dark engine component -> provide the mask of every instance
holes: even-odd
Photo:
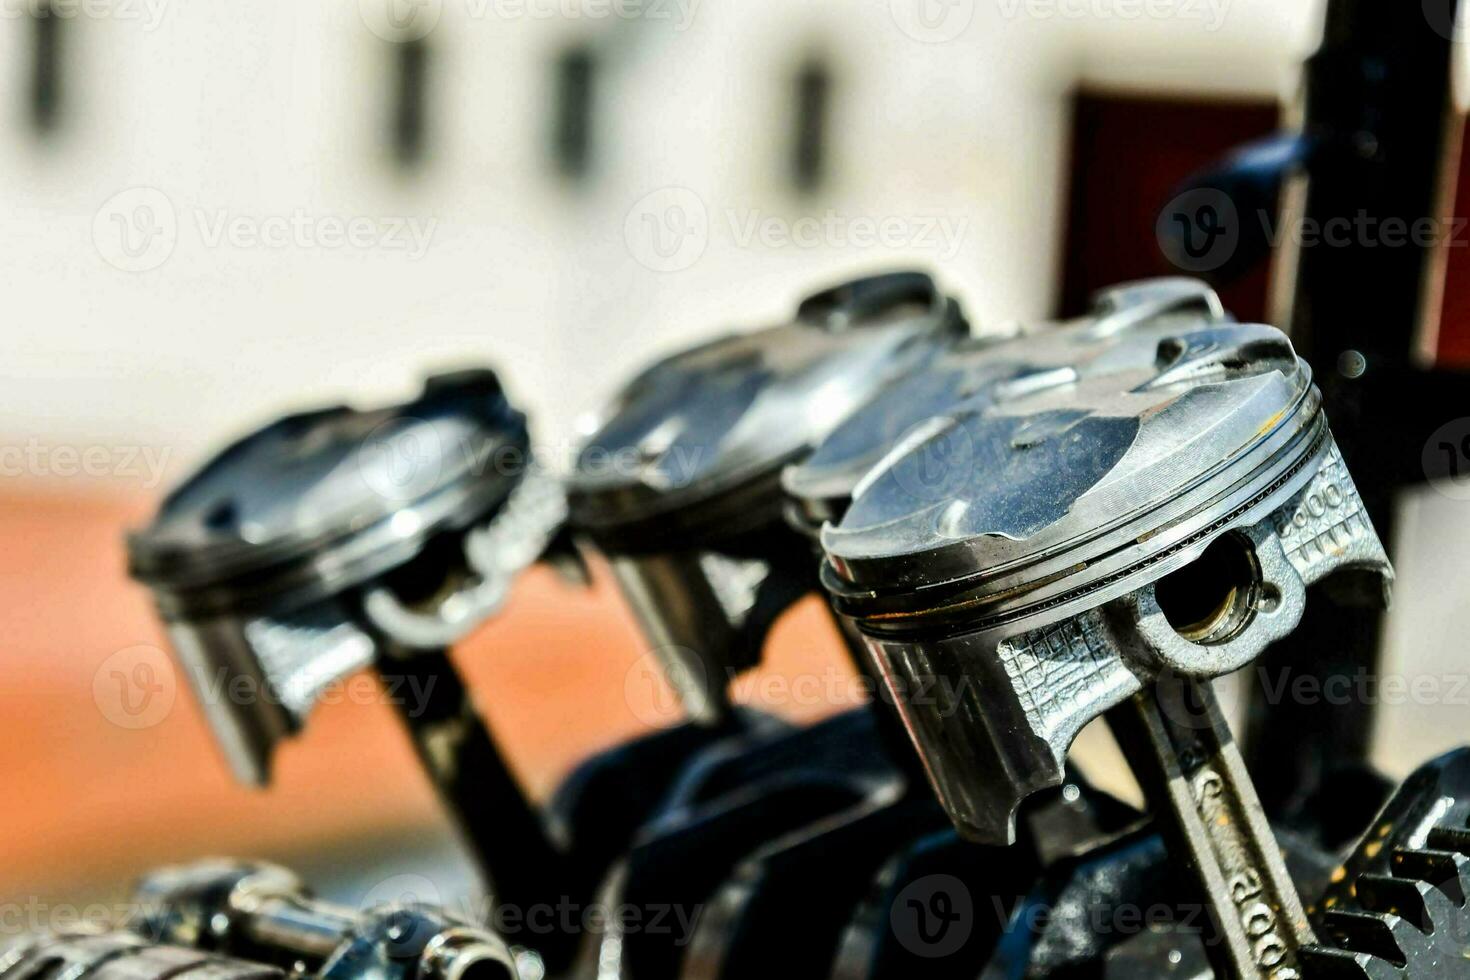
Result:
[[[353,671],[372,664],[390,691],[416,690],[423,698],[389,697],[496,901],[527,907],[555,906],[563,894],[585,898],[597,876],[550,839],[472,702],[446,648],[499,610],[517,573],[541,557],[557,536],[566,505],[556,483],[532,467],[525,418],[511,406],[495,374],[485,369],[432,378],[417,400],[368,412],[339,407],[286,417],[234,443],[173,491],[150,526],[129,538],[132,573],[152,589],[174,645],[238,777],[251,783],[265,780],[274,743],[300,728],[322,689]],[[248,697],[210,696],[243,685]],[[545,953],[554,959],[571,953],[550,943]]]
[[[656,363],[633,380],[614,401],[580,452],[568,489],[572,527],[610,559],[614,573],[691,717],[703,724],[721,724],[730,714],[727,688],[734,675],[757,664],[766,631],[779,613],[816,587],[809,545],[792,534],[781,518],[786,502],[779,481],[783,466],[805,457],[835,426],[890,382],[920,368],[968,329],[957,305],[921,273],[899,273],[848,282],[801,302],[794,322],[712,341]]]
[[[746,976],[760,961],[740,958],[788,925],[779,902],[798,887],[829,883],[827,917],[806,916],[806,953],[814,964],[829,958],[844,922],[837,890],[859,894],[866,864],[876,864],[895,825],[937,826],[933,802],[910,797],[912,758],[883,712],[857,711],[802,732],[756,727],[730,704],[727,688],[737,673],[758,664],[767,630],[778,614],[819,587],[811,541],[788,525],[780,475],[883,385],[927,364],[966,332],[960,310],[922,273],[899,273],[848,282],[802,301],[795,322],[711,342],[663,360],[640,374],[615,400],[580,453],[569,491],[572,528],[608,559],[668,677],[698,727],[724,729],[729,737],[697,756],[609,883],[610,893],[631,904],[705,909],[689,948],[647,934],[610,936],[598,957],[632,976]],[[737,872],[742,884],[720,885]]]
[[[182,948],[152,943],[130,933],[89,934],[76,933],[36,939],[22,944],[0,959],[0,975],[9,980],[53,980],[62,976],[75,977],[79,980],[163,980],[170,977],[192,980],[284,980],[286,973],[278,968]]]
[[[1466,976],[1470,953],[1470,793],[1470,750],[1460,749],[1432,761],[1410,776],[1390,799],[1311,910],[1323,944],[1303,952],[1316,974],[1325,977],[1432,980]]]
[[[0,961],[0,976],[8,980],[80,980],[87,978],[147,980],[187,977],[196,980],[283,980],[287,977],[321,980],[519,980],[515,959],[505,943],[488,931],[425,904],[392,904],[359,912],[313,899],[293,874],[277,866],[220,860],[160,870],[138,887],[136,919],[117,932],[44,937],[22,946]]]
[[[1013,370],[1003,371],[900,445],[866,478],[840,522],[823,529],[825,583],[868,640],[941,798],[961,833],[988,844],[1014,841],[1016,808],[1034,791],[1060,784],[1066,750],[1081,727],[1105,711],[1180,860],[1193,869],[1212,931],[1211,958],[1231,976],[1300,977],[1295,951],[1313,939],[1305,913],[1208,681],[1249,664],[1300,620],[1308,586],[1337,573],[1363,602],[1385,601],[1392,571],[1326,427],[1309,370],[1275,328],[1230,322],[1208,294],[1159,309],[1148,289],[1112,294],[1157,315],[1110,322],[1108,315],[1027,339]],[[920,688],[954,692],[949,700],[913,700]]]
[[[154,523],[130,538],[131,570],[151,591],[237,775],[263,782],[275,743],[300,729],[323,687],[364,666],[432,694],[401,720],[499,905],[629,909],[675,928],[641,928],[613,913],[603,929],[502,936],[411,901],[359,912],[315,900],[288,871],[226,860],[160,871],[139,886],[140,917],[115,933],[42,938],[7,954],[1,980],[159,980],[189,973],[220,980],[501,980],[518,974],[597,980],[763,980],[778,952],[785,975],[839,980],[1451,976],[1463,955],[1467,825],[1460,754],[1436,761],[1403,785],[1345,862],[1334,851],[1362,806],[1270,826],[1209,686],[1294,630],[1319,581],[1340,601],[1384,602],[1393,574],[1332,438],[1309,370],[1276,329],[1231,321],[1208,286],[1180,278],[1126,284],[1099,294],[1090,317],[978,337],[926,274],[899,273],[851,281],[802,301],[793,322],[707,343],[654,364],[623,390],[580,453],[566,489],[535,466],[526,424],[488,370],[435,377],[414,401],[366,412],[341,407],[286,418],[230,446],[169,496]],[[578,767],[542,814],[521,790],[453,665],[448,648],[497,612],[517,574],[537,560],[575,561],[574,542],[606,558],[691,722],[611,749]],[[836,630],[876,699],[802,729],[731,702],[730,681],[758,662],[773,619],[814,591],[830,600]],[[1080,728],[1105,715],[1150,802],[1145,815],[1095,789],[1066,758]],[[1320,790],[1382,798],[1365,769]],[[242,682],[263,696],[219,699],[208,692]]]

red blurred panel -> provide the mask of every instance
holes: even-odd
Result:
[[[1068,215],[1059,313],[1070,316],[1086,312],[1088,295],[1098,288],[1141,277],[1180,274],[1161,253],[1155,235],[1155,219],[1179,182],[1235,146],[1275,131],[1281,122],[1277,103],[1265,101],[1220,102],[1201,99],[1168,99],[1127,94],[1082,91],[1074,97]],[[1224,303],[1239,319],[1265,320],[1268,271],[1263,267],[1220,290]]]
[[[1088,294],[1099,287],[1139,277],[1177,273],[1157,246],[1153,220],[1180,180],[1237,145],[1274,131],[1280,124],[1279,108],[1273,102],[1230,102],[1158,98],[1119,93],[1079,92],[1074,98],[1068,217],[1065,239],[1060,314],[1073,315],[1086,311]],[[1470,234],[1460,234],[1447,251],[1446,277],[1438,344],[1440,362],[1470,367]],[[1242,319],[1266,319],[1268,270],[1264,264],[1242,279],[1220,289],[1225,306]],[[1470,217],[1470,154],[1461,153],[1457,175],[1455,216]]]
[[[1447,250],[1446,274],[1438,341],[1439,362],[1462,367],[1470,367],[1470,233],[1459,231],[1453,235]],[[1470,217],[1470,156],[1462,150],[1455,187],[1454,216],[1462,219]]]

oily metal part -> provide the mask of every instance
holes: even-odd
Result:
[[[177,653],[237,778],[254,785],[267,782],[276,744],[299,731],[322,694],[360,668],[372,666],[421,764],[490,893],[499,901],[530,907],[582,889],[571,862],[549,838],[450,657],[449,647],[499,610],[517,573],[539,557],[558,533],[566,509],[560,488],[534,467],[524,417],[511,406],[493,372],[470,371],[430,379],[413,401],[367,412],[337,409],[287,418],[246,437],[219,455],[172,494],[151,526],[131,538],[134,572],[153,590]],[[545,942],[548,957],[564,955],[552,940]]]
[[[650,552],[691,546],[690,535],[715,539],[769,518],[782,502],[777,478],[783,465],[806,454],[852,411],[895,379],[916,368],[968,330],[958,307],[923,273],[906,272],[856,279],[802,301],[793,322],[726,336],[657,361],[629,383],[595,421],[568,482],[573,525],[609,552]]]
[[[1407,777],[1368,826],[1350,856],[1333,871],[1331,883],[1310,908],[1323,944],[1303,950],[1312,977],[1396,980],[1444,980],[1465,975],[1465,964],[1470,955],[1470,880],[1470,750],[1460,748],[1431,761]]]
[[[517,980],[515,955],[499,937],[434,905],[407,896],[359,911],[315,898],[289,870],[268,863],[217,859],[156,870],[140,883],[135,898],[146,913],[134,928],[153,940],[276,964],[296,973],[303,969],[334,980],[459,980],[472,974],[488,980]]]
[[[1204,282],[1182,278],[1163,278],[1120,285],[1097,293],[1092,302],[1092,318],[1082,323],[1030,327],[1018,324],[966,338],[938,355],[925,368],[889,385],[835,428],[808,458],[785,469],[782,486],[795,505],[790,515],[792,523],[815,536],[824,521],[840,521],[860,483],[897,447],[922,434],[925,426],[962,402],[1002,382],[1036,374],[1047,360],[1063,367],[1075,359],[1077,346],[1152,322],[1168,314],[1194,312],[1219,321],[1225,318],[1217,296]]]
[[[465,529],[503,501],[526,471],[529,442],[525,418],[510,405],[493,371],[473,370],[429,378],[421,395],[405,403],[369,410],[336,407],[284,417],[224,448],[171,492],[149,525],[128,536],[130,572],[152,589],[166,618],[179,619],[277,605],[283,597],[297,605],[337,594],[415,555],[435,533]]]
[[[1253,555],[1261,572],[1247,626],[1227,641],[1209,647],[1182,639],[1160,609],[1152,583],[1101,606],[1026,630],[1024,623],[923,641],[867,636],[940,795],[963,832],[984,841],[1010,840],[1015,809],[1031,792],[1060,783],[1067,749],[1083,725],[1139,692],[1163,671],[1199,677],[1219,676],[1250,662],[1266,644],[1287,634],[1300,618],[1307,587],[1344,568],[1363,567],[1382,575],[1388,566],[1335,451],[1319,464],[1310,482],[1255,524],[1222,529]],[[1188,561],[1199,552],[1184,551],[1157,566],[1159,578]]]
[[[1067,749],[1082,726],[1107,711],[1180,857],[1190,866],[1217,941],[1207,950],[1216,968],[1234,976],[1289,980],[1299,977],[1298,950],[1315,938],[1207,682],[1248,664],[1300,622],[1309,584],[1350,569],[1360,599],[1386,599],[1391,570],[1331,438],[1310,373],[1278,330],[1194,313],[1141,319],[1116,332],[1081,323],[1035,340],[1040,356],[998,372],[967,399],[921,425],[857,484],[841,523],[823,529],[824,579],[838,604],[863,630],[944,805],[962,833],[985,844],[1014,841],[1016,810],[1031,793],[1060,783]],[[1181,700],[1205,706],[1193,720],[1176,718]]]
[[[274,980],[285,980],[287,973],[280,968],[174,946],[153,943],[130,933],[93,933],[79,931],[52,935],[22,944],[0,957],[0,977],[4,980],[40,980],[62,976],[69,980]]]
[[[299,730],[326,688],[381,657],[382,636],[407,649],[445,647],[499,609],[515,574],[539,554],[565,515],[564,498],[554,482],[531,470],[525,419],[509,405],[496,377],[486,370],[431,378],[420,397],[404,404],[367,411],[340,408],[289,416],[230,445],[172,492],[151,524],[128,538],[132,571],[153,593],[176,652],[237,777],[248,784],[266,783],[275,744]],[[382,578],[449,539],[461,542],[449,562],[460,584],[429,604],[402,601]]]
[[[195,980],[281,980],[285,977],[354,980],[515,980],[519,975],[514,954],[498,936],[433,906],[406,900],[360,911],[316,900],[290,871],[267,863],[217,859],[161,869],[144,878],[134,896],[132,917],[113,931],[41,936],[0,957],[0,976],[7,980],[36,980],[59,977],[77,980],[160,980],[181,976]]]
[[[916,615],[934,609],[933,594],[967,592],[974,599],[1002,606],[1022,604],[1004,597],[1087,561],[1087,582],[1104,575],[1103,560],[1151,555],[1200,513],[1243,503],[1301,460],[1325,430],[1309,372],[1274,328],[1183,315],[1168,317],[1113,336],[1098,336],[1085,325],[1039,339],[1036,363],[1017,378],[997,382],[933,420],[862,481],[843,520],[822,533],[835,587],[862,618],[871,619],[885,595],[910,594]]]
[[[840,608],[859,622],[942,799],[962,832],[987,843],[1012,839],[1015,809],[1028,794],[1060,782],[1066,750],[1082,725],[1143,690],[1165,671],[1204,679],[1240,668],[1295,626],[1309,585],[1346,568],[1365,572],[1381,584],[1366,590],[1380,598],[1392,572],[1324,423],[1309,375],[1278,330],[1192,313],[1135,320],[1125,329],[1103,331],[1086,324],[1063,329],[1043,344],[1035,372],[977,393],[890,454],[860,485],[842,522],[823,531],[824,579]],[[1154,585],[1223,541],[1242,553],[1252,572],[1238,593],[1238,621],[1228,634],[1203,643],[1184,639],[1160,606]],[[1077,360],[1058,364],[1057,348]]]
[[[1109,720],[1160,821],[1167,829],[1172,857],[1186,861],[1195,879],[1217,941],[1208,951],[1212,960],[1227,967],[1229,976],[1284,980],[1301,980],[1300,949],[1315,939],[1304,908],[1208,681],[1172,677],[1160,680],[1152,690],[1115,709]]]
[[[667,677],[692,718],[704,725],[721,725],[733,717],[726,689],[732,677],[757,663],[765,634],[778,614],[814,587],[810,547],[782,523],[781,467],[805,455],[855,408],[895,379],[920,367],[965,334],[966,324],[957,304],[923,274],[903,272],[855,280],[807,298],[791,323],[726,337],[663,359],[635,378],[606,410],[583,449],[568,483],[571,527],[604,554]]]

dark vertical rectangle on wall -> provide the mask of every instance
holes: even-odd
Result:
[[[33,39],[32,66],[30,85],[30,122],[37,133],[46,134],[57,128],[63,103],[62,46],[63,17],[51,9],[50,3],[36,3],[32,9]]]
[[[1444,274],[1444,289],[1438,333],[1438,356],[1440,364],[1470,369],[1470,219],[1470,168],[1470,130],[1467,130],[1453,187],[1455,198],[1452,213],[1454,217],[1447,232],[1448,238]]]
[[[420,164],[425,157],[428,108],[428,79],[432,51],[424,38],[415,38],[396,43],[394,50],[396,55],[396,73],[394,79],[391,128],[393,157],[401,168],[410,169]]]
[[[561,51],[555,63],[552,146],[555,165],[562,176],[571,180],[582,180],[588,176],[592,164],[593,113],[596,85],[597,63],[593,49],[589,45],[578,44]]]
[[[1177,183],[1236,146],[1275,131],[1280,125],[1280,108],[1274,101],[1227,101],[1154,97],[1082,90],[1073,97],[1069,192],[1059,313],[1072,316],[1086,311],[1088,296],[1098,288],[1132,279],[1182,273],[1168,262],[1158,244],[1154,225]],[[1220,290],[1225,305],[1240,319],[1264,320],[1267,306],[1268,271],[1264,264]]]
[[[826,145],[829,110],[833,80],[829,66],[821,59],[812,57],[802,63],[795,76],[794,93],[795,113],[791,163],[792,182],[800,193],[813,193],[819,188],[826,171]]]

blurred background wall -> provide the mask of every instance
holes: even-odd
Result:
[[[211,448],[282,411],[339,399],[362,403],[406,395],[428,370],[483,360],[501,369],[552,461],[568,458],[579,418],[647,358],[722,330],[787,316],[802,293],[837,278],[896,264],[928,268],[961,297],[979,327],[1079,311],[1093,287],[1168,270],[1152,233],[1171,184],[1228,146],[1275,128],[1318,30],[1316,4],[1308,0],[342,0],[242,4],[215,0],[49,0],[0,0],[0,256],[5,322],[0,366],[0,592],[7,672],[0,693],[0,765],[11,791],[0,819],[0,894],[36,908],[63,896],[112,895],[145,866],[213,852],[251,852],[318,869],[358,859],[384,875],[434,864],[457,890],[452,846],[385,708],[370,703],[329,704],[281,758],[276,785],[262,794],[233,787],[206,737],[198,711],[159,655],[155,709],[140,721],[110,658],[138,646],[163,647],[142,593],[125,582],[120,534]],[[627,617],[604,584],[584,593],[538,571],[521,586],[508,613],[459,654],[510,753],[536,791],[545,793],[579,756],[659,721],[628,696],[644,655]],[[1390,656],[1446,672],[1464,669],[1450,635],[1465,505],[1429,490],[1408,502]],[[1393,771],[1463,738],[1466,705],[1387,706],[1380,755]],[[842,669],[813,601],[782,623],[768,676]],[[1264,270],[1227,296],[1240,316],[1267,316]],[[799,718],[841,706],[798,702],[752,685],[749,696]],[[1446,355],[1470,350],[1453,322],[1440,337]]]

